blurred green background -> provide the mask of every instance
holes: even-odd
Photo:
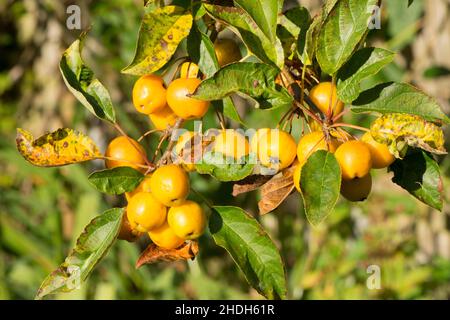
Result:
[[[36,168],[25,162],[15,149],[15,127],[23,127],[37,136],[60,127],[71,127],[86,133],[94,139],[103,150],[115,133],[112,128],[90,116],[66,89],[58,69],[59,56],[78,35],[79,31],[66,29],[67,7],[74,3],[80,6],[83,29],[91,26],[83,57],[110,91],[122,126],[135,138],[150,128],[148,120],[135,112],[130,99],[133,77],[121,75],[120,70],[132,59],[142,11],[142,0],[93,1],[27,0],[22,1],[0,0],[0,299],[32,299],[44,277],[61,263],[85,225],[96,215],[111,207],[124,205],[124,199],[104,196],[95,192],[86,179],[89,173],[104,166],[97,162],[58,168]],[[259,219],[281,250],[288,276],[289,299],[448,299],[450,295],[450,275],[449,188],[444,188],[446,203],[442,213],[427,208],[391,182],[390,175],[382,170],[375,174],[374,190],[369,200],[361,204],[351,204],[342,200],[323,226],[314,231],[307,223],[301,207],[298,194],[293,195],[276,211]],[[148,244],[145,238],[137,244],[118,241],[79,291],[52,297],[58,299],[261,299],[259,295],[248,286],[242,274],[224,250],[215,246],[210,236],[206,234],[201,240],[201,253],[194,262],[162,263],[135,269],[134,265],[139,253]],[[407,0],[386,0],[382,10],[382,28],[369,34],[368,43],[400,52],[394,62],[364,85],[390,80],[411,82],[437,98],[448,114],[450,99],[450,4],[447,0],[417,1],[407,10]],[[255,192],[233,199],[230,194],[232,186],[193,174],[190,179],[196,189],[216,204],[236,204],[256,215],[259,194]],[[240,110],[249,127],[275,126],[280,115],[275,112]],[[366,282],[369,276],[366,268],[371,265],[379,266],[381,271],[381,290],[368,289]],[[440,161],[445,185],[450,183],[450,159],[442,157]],[[316,13],[321,1],[298,1]],[[211,113],[206,120],[205,127],[218,126]],[[354,119],[367,126],[368,117]],[[156,141],[148,139],[146,147],[152,149]],[[287,1],[286,6],[293,5],[294,1]]]

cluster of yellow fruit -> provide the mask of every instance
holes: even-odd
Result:
[[[153,74],[143,76],[137,80],[133,88],[132,97],[134,106],[138,112],[145,114],[149,116],[156,129],[163,130],[170,126],[174,125],[178,117],[187,120],[202,118],[207,113],[210,102],[198,100],[190,97],[202,81],[198,77],[199,69],[197,65],[191,62],[186,62],[181,65],[179,78],[173,81],[166,87],[162,78]],[[214,44],[215,53],[220,67],[240,60],[240,56],[239,48],[233,40],[227,39],[217,39]]]
[[[209,101],[203,101],[191,98],[190,96],[196,89],[201,82],[199,78],[179,78],[171,82],[166,89],[163,81],[161,77],[153,75],[144,75],[137,80],[133,88],[133,104],[138,112],[148,115],[156,128],[161,130],[166,129],[168,125],[174,125],[178,117],[184,119],[195,119],[203,117],[207,112],[209,105]]]
[[[206,216],[201,206],[194,201],[186,200],[190,190],[189,177],[185,170],[174,163],[157,168],[153,173],[147,174],[137,188],[132,192],[125,194],[128,201],[126,212],[127,222],[131,228],[130,232],[137,236],[147,232],[154,244],[162,248],[171,249],[179,247],[187,240],[196,239],[202,235],[206,227]],[[109,168],[127,166],[139,169],[136,164],[145,164],[145,150],[135,141],[126,137],[119,137],[110,142],[106,153],[118,160],[107,160],[105,165]]]
[[[334,154],[340,166],[342,175],[341,194],[350,201],[360,201],[365,200],[370,193],[372,188],[372,178],[370,172],[371,168],[378,169],[384,168],[392,164],[395,158],[390,152],[387,146],[379,143],[375,141],[369,132],[365,133],[360,140],[354,140],[346,136],[348,141],[342,143],[334,137],[326,137],[321,128],[313,128],[317,130],[303,136],[298,143],[297,152],[298,164],[294,172],[294,182],[298,191],[301,192],[300,185],[300,179],[302,167],[309,156],[318,150],[326,150]],[[310,93],[310,98],[320,110],[329,117],[335,115],[339,117],[342,111],[344,106],[342,102],[337,99],[336,88],[331,82],[324,82],[313,88]]]
[[[190,190],[188,174],[180,167],[174,164],[169,164],[158,168],[153,173],[146,176],[137,189],[130,193],[126,194],[128,200],[128,204],[126,209],[128,221],[133,231],[141,233],[148,233],[150,239],[158,246],[167,249],[174,249],[180,246],[187,240],[191,240],[196,239],[202,235],[206,227],[207,218],[205,213],[199,204],[190,200],[186,200]]]

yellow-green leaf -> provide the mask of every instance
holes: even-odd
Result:
[[[118,208],[113,208],[94,218],[85,228],[78,238],[75,246],[72,251],[58,268],[48,275],[41,285],[36,295],[35,299],[41,299],[48,295],[63,292],[70,292],[79,288],[91,273],[95,267],[107,253],[117,237],[119,233],[124,211],[124,209]]]
[[[137,75],[142,75],[155,72],[165,65],[170,59],[176,50],[179,44],[189,33],[192,26],[193,18],[191,14],[185,13],[183,8],[175,6],[166,6],[146,13],[143,18],[139,32],[138,41],[135,56],[131,64],[122,70],[123,73]]]
[[[102,155],[93,141],[88,137],[79,132],[66,128],[59,129],[51,133],[46,134],[36,139],[28,131],[18,128],[17,133],[16,142],[18,150],[25,159],[33,165],[45,167],[60,166],[87,161],[102,157]]]
[[[409,146],[419,148],[432,153],[441,154],[445,154],[444,141],[444,135],[441,127],[418,116],[406,114],[395,113],[391,114],[387,114],[377,119],[371,126],[371,134],[376,141],[387,145],[391,153],[398,158],[403,158]]]
[[[80,37],[72,43],[62,56],[59,65],[62,76],[67,87],[71,92],[79,101],[86,108],[100,119],[115,123],[116,119],[115,112],[109,92],[99,80],[95,76],[93,72],[84,62],[81,56],[86,33],[82,33]]]

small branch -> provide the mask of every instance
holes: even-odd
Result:
[[[152,129],[154,130],[150,130],[143,134],[137,141],[140,142],[146,137],[149,135],[150,135],[156,132],[160,132],[164,130],[156,129]]]
[[[225,123],[224,119],[223,114],[221,114],[217,108],[214,108],[215,112],[217,117],[222,130],[225,130]]]
[[[161,157],[156,165],[158,168],[161,164],[165,164],[167,160],[167,159],[170,155],[173,148],[175,144],[175,141],[171,140],[170,141],[168,147],[167,147],[165,152]],[[185,120],[181,118],[177,120],[177,121],[170,132],[172,133],[175,130],[179,129],[183,123],[184,121]]]
[[[213,206],[215,206],[208,200],[210,199],[208,199],[199,192],[196,190],[191,186],[191,188],[190,189],[201,198],[210,209],[213,210]]]
[[[153,156],[152,161],[153,162],[154,162],[161,149],[162,145],[167,138],[168,137],[168,133],[169,132],[165,131],[162,137],[161,137],[156,149]]]
[[[367,132],[371,132],[369,131],[371,130],[360,126],[344,123],[337,123],[330,126],[328,127],[333,128],[335,128],[346,127]]]
[[[323,123],[323,120],[321,119],[315,114],[310,110],[303,105],[298,102],[299,101],[294,101],[294,104],[310,117],[314,119],[316,121],[320,123]],[[306,96],[304,97],[306,98]],[[306,101],[306,99],[304,100]]]
[[[332,121],[333,123],[335,122],[344,115],[350,111],[350,109],[346,108],[343,111],[337,115],[333,117]]]

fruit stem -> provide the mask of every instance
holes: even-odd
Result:
[[[225,119],[221,113],[215,108],[215,112],[219,121],[219,123],[221,127],[222,130],[225,130]]]
[[[332,121],[333,123],[343,116],[344,115],[350,111],[348,110],[350,109],[346,108],[344,110],[337,115],[333,117]]]
[[[326,114],[326,118],[327,124],[332,124],[332,120],[333,112],[334,109],[337,104],[338,100],[336,99],[335,103],[333,105],[333,95],[335,94],[334,90],[336,81],[334,74],[332,77],[332,82],[330,96],[328,107]],[[336,95],[337,97],[337,93],[336,91]]]
[[[355,125],[344,123],[335,123],[328,127],[333,128],[346,127],[355,129],[367,132],[370,132],[370,129]]]
[[[156,165],[156,167],[158,167],[162,164],[166,162],[168,157],[169,157],[173,148],[175,144],[175,141],[172,139],[171,138],[164,154],[161,157]],[[183,124],[184,120],[185,119],[179,118],[176,122],[172,129],[170,131],[171,133],[175,130],[179,129],[182,124]]]
[[[210,209],[213,210],[213,204],[204,196],[199,192],[196,190],[191,186],[190,189],[201,198]]]
[[[165,131],[162,137],[161,137],[159,142],[154,153],[152,160],[152,162],[154,162],[158,154],[161,149],[161,147],[163,143],[167,138],[168,137],[168,133],[169,132]]]
[[[312,112],[307,108],[305,108],[303,104],[298,101],[299,97],[298,96],[294,94],[294,102],[303,112],[307,114],[318,122],[323,124],[323,120],[318,117]],[[290,73],[286,66],[282,69],[282,74],[286,79],[288,81],[287,88],[289,88],[294,85],[298,85],[293,78]],[[318,108],[311,100],[307,95],[304,95],[302,99],[300,96],[300,100],[306,102],[311,109],[316,112],[321,112]],[[304,118],[304,113],[303,116]]]
[[[146,137],[149,135],[150,135],[156,132],[160,132],[164,130],[157,129],[153,129],[151,130],[150,130],[144,133],[137,141],[140,142]]]

